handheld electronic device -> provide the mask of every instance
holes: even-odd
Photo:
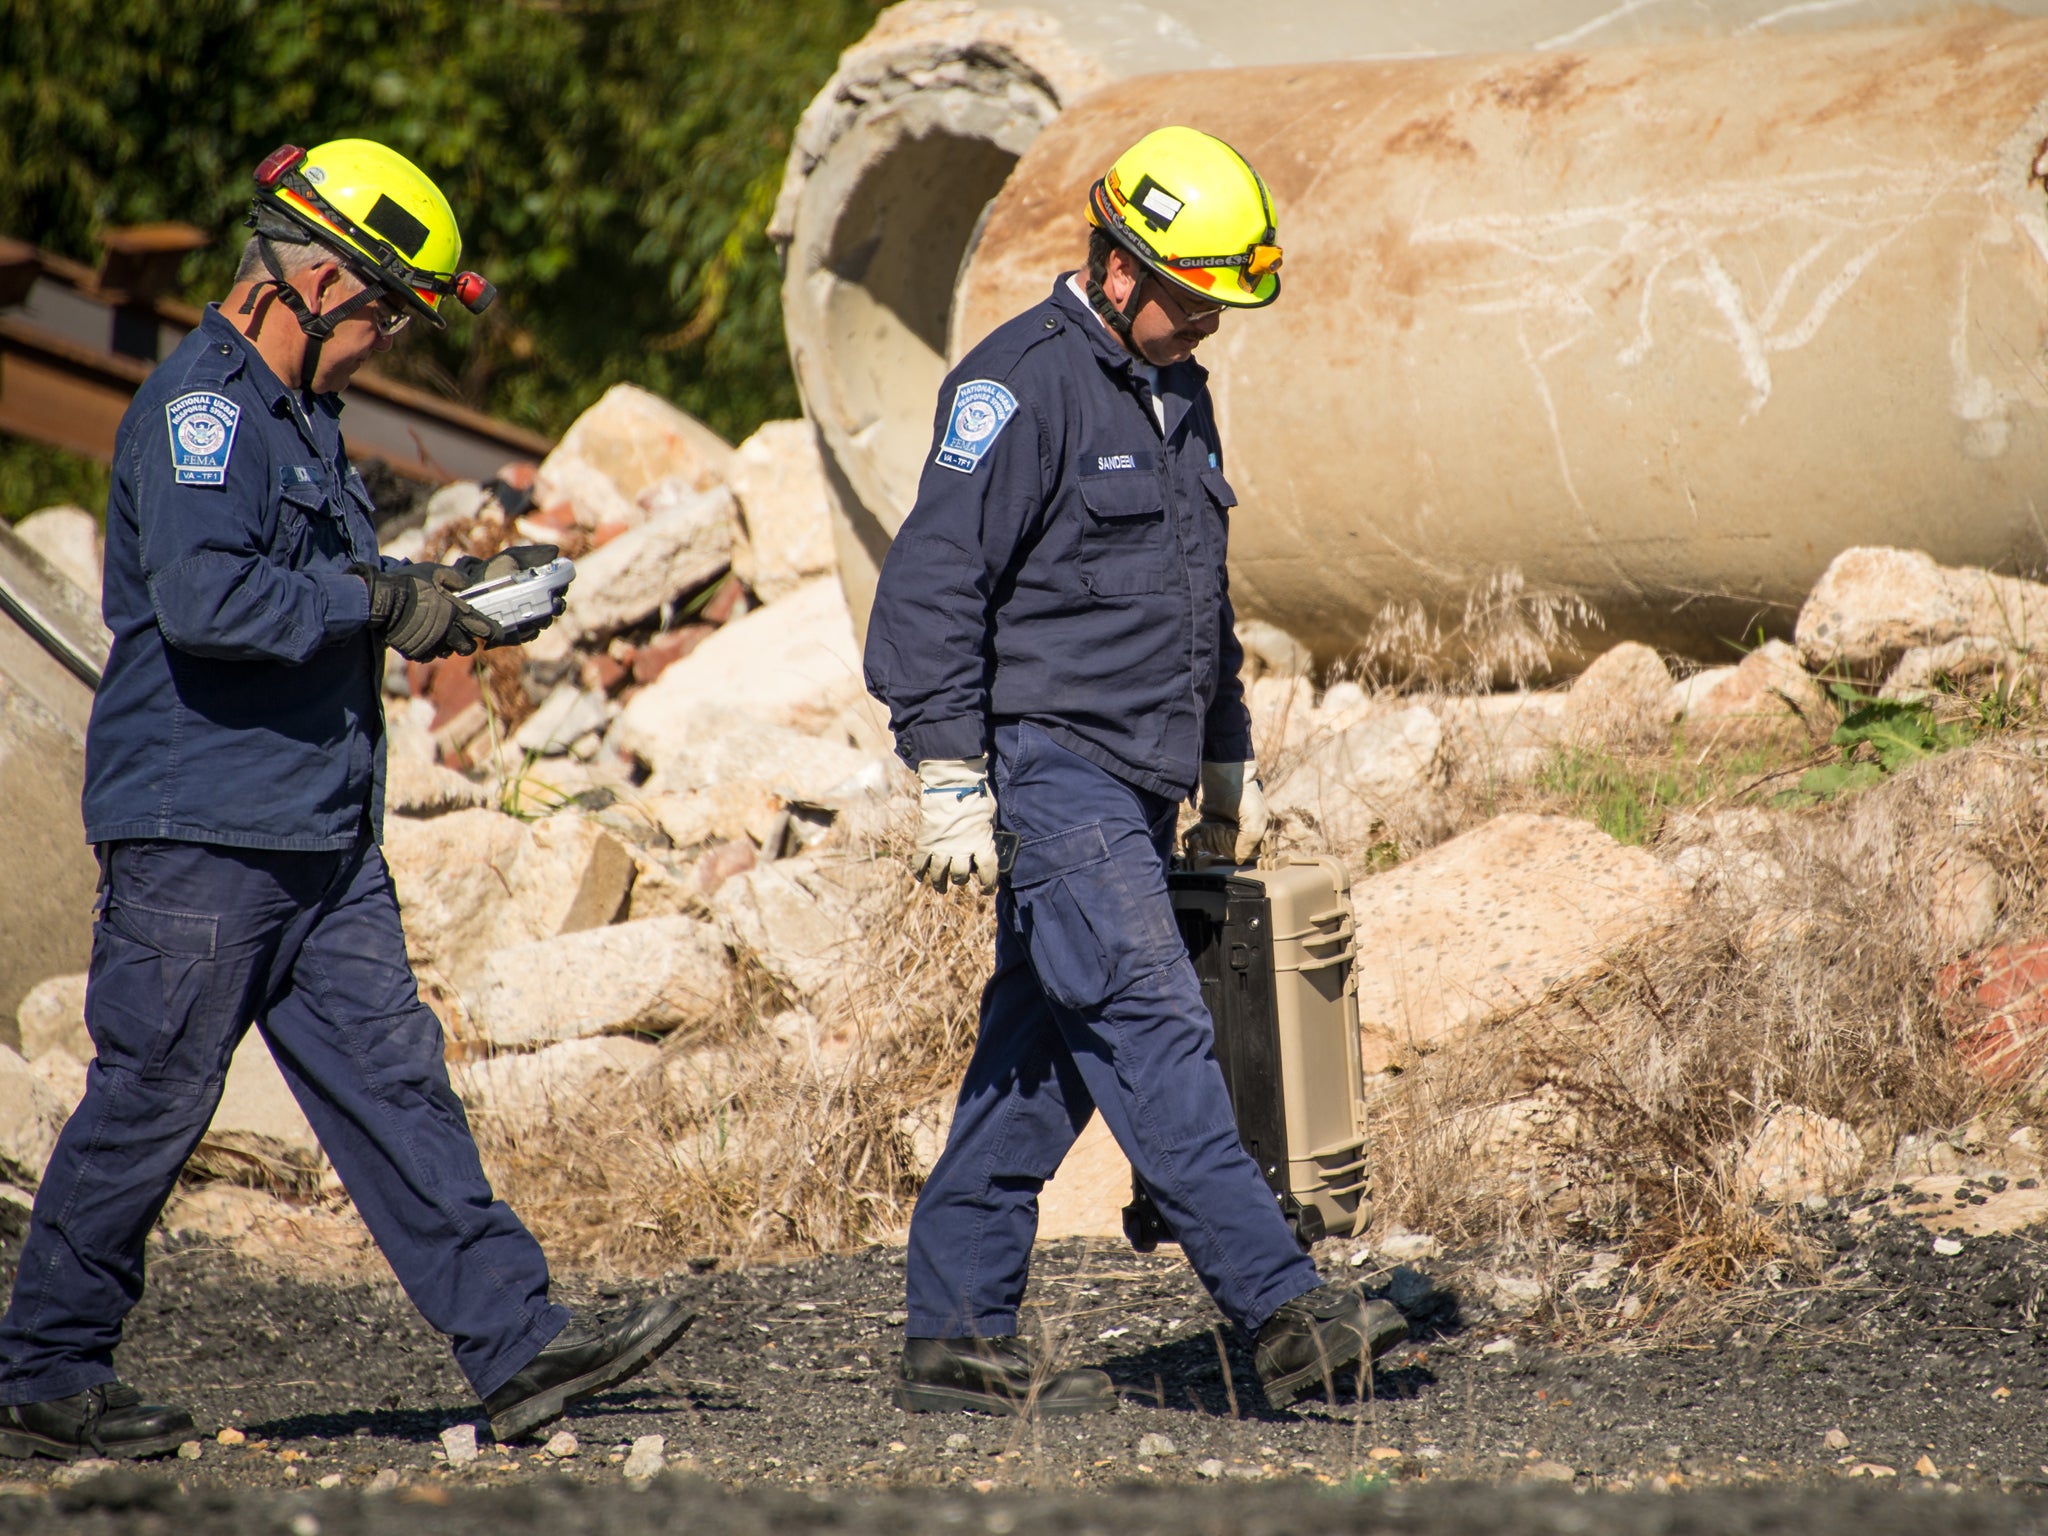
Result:
[[[515,634],[554,617],[556,604],[576,576],[573,561],[560,556],[547,564],[482,582],[457,594],[462,600],[498,624],[508,634]]]

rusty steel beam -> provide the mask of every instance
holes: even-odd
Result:
[[[103,287],[93,268],[0,237],[0,429],[107,462],[112,457],[114,430],[137,386],[200,320],[201,311],[182,302]],[[352,457],[379,460],[401,475],[424,482],[488,478],[509,461],[543,458],[553,445],[545,436],[441,399],[366,369],[351,384],[343,432]],[[107,264],[108,275],[135,278],[156,247],[177,242],[159,231],[143,231],[144,238],[127,241]]]

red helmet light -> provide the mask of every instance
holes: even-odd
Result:
[[[284,145],[274,151],[261,162],[254,172],[254,179],[258,185],[266,190],[274,189],[285,177],[306,159],[307,153],[304,149],[290,145]]]

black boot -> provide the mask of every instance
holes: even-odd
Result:
[[[144,1404],[136,1389],[116,1381],[64,1398],[0,1408],[0,1456],[21,1459],[43,1456],[68,1462],[86,1454],[112,1458],[137,1458],[167,1454],[195,1436],[194,1422],[183,1408]]]
[[[483,1400],[493,1434],[500,1443],[510,1441],[560,1417],[570,1404],[624,1382],[661,1356],[695,1319],[676,1299],[663,1297],[636,1308],[615,1325],[600,1332],[571,1323],[522,1370]]]
[[[973,1411],[1016,1416],[1085,1414],[1112,1408],[1116,1405],[1115,1388],[1106,1373],[1091,1368],[1049,1373],[1015,1337],[905,1340],[900,1380],[893,1397],[897,1406],[910,1411]]]
[[[1369,1362],[1408,1337],[1408,1325],[1402,1314],[1386,1300],[1369,1300],[1357,1286],[1323,1285],[1283,1304],[1259,1330],[1254,1361],[1270,1406],[1283,1408],[1307,1391],[1342,1384],[1340,1374],[1364,1358]]]

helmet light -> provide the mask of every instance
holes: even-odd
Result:
[[[274,151],[261,162],[254,172],[254,179],[258,186],[266,190],[273,190],[307,158],[307,151],[296,146],[284,145]]]
[[[462,271],[453,278],[452,291],[455,296],[471,314],[480,314],[494,302],[497,296],[497,289],[493,284],[474,271]]]

